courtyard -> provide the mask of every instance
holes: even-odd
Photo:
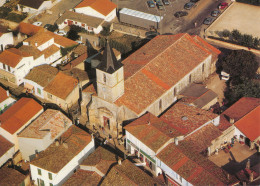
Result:
[[[252,150],[249,149],[249,146],[235,142],[234,146],[230,149],[229,148],[229,152],[225,152],[224,150],[219,151],[218,154],[215,154],[209,157],[209,161],[210,160],[220,167],[227,171],[228,173],[233,174],[234,174],[243,169],[246,167],[246,162],[247,164],[248,159],[250,159],[251,166],[255,165],[256,164],[260,161],[260,157],[257,153],[257,151],[256,149]]]
[[[216,32],[220,31],[227,30],[231,31],[235,29],[239,30],[242,34],[248,34],[253,36],[254,37],[260,37],[260,31],[259,33],[260,27],[259,21],[260,13],[260,7],[258,6],[250,5],[242,3],[234,2],[223,14],[219,16],[217,20],[212,23],[212,24],[206,31],[207,36],[216,36]],[[250,26],[253,25],[255,26]]]

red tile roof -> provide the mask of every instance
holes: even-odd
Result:
[[[62,70],[71,70],[69,69],[73,68],[79,64],[83,62],[87,59],[88,56],[87,53],[85,53],[81,55],[72,61],[68,63],[68,64],[63,67],[62,66]]]
[[[38,113],[44,108],[33,99],[31,98],[26,98],[24,97],[19,100],[13,105],[9,108],[1,115],[0,116],[1,125],[0,127],[7,131],[11,134],[13,134],[17,131],[22,127],[31,119]]]
[[[193,185],[228,185],[237,182],[237,179],[231,175],[229,181],[227,178],[227,173],[223,170],[217,166],[205,157],[191,150],[189,146],[184,146],[182,143],[177,146],[171,143],[160,152],[157,156],[158,160],[159,159],[178,174]]]
[[[167,124],[166,124],[161,120],[155,116],[149,113],[148,113],[143,116],[139,118],[125,127],[124,126],[125,130],[134,136],[138,139],[148,147],[155,152],[158,150],[171,139],[170,137],[165,134],[163,130],[164,130],[165,126],[167,127]],[[167,131],[168,135],[171,132]]]
[[[0,145],[1,143],[0,148],[0,158],[10,149],[15,145],[13,144],[6,139],[2,136],[0,134]]]
[[[236,128],[237,128],[252,141],[253,141],[259,137],[260,135],[260,106],[258,106],[246,115],[240,119],[240,120],[235,123]]]
[[[58,97],[62,99],[66,99],[72,91],[76,88],[78,84],[78,80],[70,76],[63,74],[65,73],[59,72],[58,73],[55,77],[43,90]]]
[[[160,120],[161,119],[167,123],[173,128],[180,132],[181,134],[186,135],[192,132],[206,123],[211,120],[215,119],[218,115],[215,114],[205,110],[192,106],[189,105],[183,102],[180,101],[173,105],[173,106],[160,116]]]
[[[30,24],[29,23],[21,22],[18,27],[19,31],[20,32],[24,34],[29,35],[31,36],[35,34],[39,31],[44,29],[44,28]]]
[[[223,131],[227,129],[227,128],[231,126],[230,121],[229,123],[229,118],[232,118],[236,122],[251,111],[255,108],[260,105],[260,99],[258,98],[244,97],[240,99],[230,107],[226,110],[220,115],[220,124],[218,127],[219,129]]]
[[[103,15],[106,16],[117,7],[116,4],[115,4],[109,0],[83,0],[82,2],[78,4],[75,8],[89,7],[87,6],[89,6]]]
[[[93,171],[88,171],[80,169],[79,169],[62,185],[67,186],[80,186],[95,185],[99,185],[99,183],[102,179],[102,177],[100,175]]]
[[[3,166],[0,170],[0,185],[4,186],[13,185],[22,185],[23,181],[25,180],[27,176],[19,172],[19,171],[12,168],[10,168]]]
[[[27,57],[31,56],[27,53],[15,48],[9,48],[11,49],[4,50],[0,55],[0,62],[4,64],[12,67],[15,68],[23,58],[23,57]]]
[[[4,88],[0,87],[0,103],[1,103],[7,99],[8,98],[7,93],[7,92]]]
[[[115,103],[118,105],[124,105],[138,114],[140,114],[152,103],[177,83],[212,54],[210,51],[195,40],[188,34],[179,34],[175,35],[161,35],[156,37],[123,61],[124,66],[125,88],[125,93]]]

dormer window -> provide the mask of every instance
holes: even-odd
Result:
[[[106,82],[106,76],[107,75],[103,74],[103,80],[105,84]]]

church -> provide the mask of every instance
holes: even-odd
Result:
[[[204,81],[209,75],[215,71],[215,64],[218,58],[220,51],[206,42],[198,36],[192,36],[186,33],[174,35],[160,35],[154,38],[138,50],[122,61],[116,59],[115,55],[109,43],[106,44],[103,54],[103,58],[100,63],[96,68],[96,81],[83,90],[82,95],[81,112],[82,116],[87,118],[88,123],[94,128],[102,129],[105,134],[114,138],[120,138],[123,134],[123,127],[132,120],[138,118],[147,112],[153,113],[151,114],[158,116],[168,108],[172,104],[177,101],[177,97],[179,92],[192,83],[199,83]]]

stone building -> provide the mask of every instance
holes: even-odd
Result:
[[[211,74],[214,69],[217,58],[220,51],[213,47],[197,36],[191,36],[188,34],[179,34],[175,35],[162,35],[155,38],[128,57],[121,64],[116,58],[108,42],[106,45],[101,63],[96,67],[96,82],[87,87],[83,92],[81,110],[83,118],[87,118],[87,120],[92,127],[101,129],[105,135],[110,135],[113,137],[121,137],[122,133],[122,126],[131,120],[140,117],[148,111],[156,116],[159,115],[173,103],[177,100],[177,94],[190,84],[194,82],[200,83]]]

